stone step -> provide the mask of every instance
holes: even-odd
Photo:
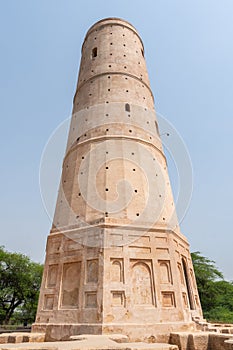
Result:
[[[39,333],[21,332],[13,332],[9,333],[4,333],[0,334],[0,344],[13,343],[19,343],[38,342],[43,342],[45,339],[45,333]]]
[[[203,332],[183,332],[171,333],[169,342],[178,346],[180,350],[232,350],[233,338],[233,334],[225,334],[209,332]]]
[[[86,335],[72,336],[70,341],[46,342],[35,343],[29,342],[31,335],[36,335],[28,333],[27,338],[28,342],[23,342],[19,344],[20,337],[15,333],[15,340],[14,344],[12,343],[4,344],[0,345],[0,350],[8,350],[12,349],[23,350],[85,350],[178,350],[178,346],[169,344],[157,343],[132,342],[128,342],[128,338],[125,336],[120,334],[104,335]],[[9,339],[9,334],[2,338],[6,341],[13,340]]]
[[[159,343],[154,343],[150,344],[146,343],[124,343],[118,344],[120,343],[111,344],[91,342],[75,341],[67,341],[63,342],[62,342],[31,343],[11,344],[0,345],[0,350],[9,350],[13,349],[22,350],[101,350],[160,350],[179,350],[178,346],[174,345]]]

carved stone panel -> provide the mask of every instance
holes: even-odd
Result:
[[[198,296],[196,294],[195,297],[195,302],[197,307],[200,307],[199,300]]]
[[[144,262],[140,261],[138,262],[134,262],[131,267],[132,271],[132,295],[133,303],[136,305],[153,305],[152,284],[150,267]]]
[[[50,265],[48,268],[46,284],[47,289],[48,288],[52,288],[56,286],[57,279],[58,265],[56,264],[52,264],[54,265]]]
[[[63,266],[62,286],[61,305],[62,307],[67,308],[74,308],[78,307],[79,301],[78,302],[79,296],[80,277],[81,271],[81,262],[73,262],[71,263],[65,263]]]
[[[182,267],[180,263],[177,264],[178,267],[180,279],[182,285],[185,285],[183,272]]]
[[[170,266],[170,262],[165,260],[161,260],[159,261],[160,271],[160,282],[164,284],[171,284],[172,282],[171,270]]]
[[[185,308],[188,308],[189,304],[188,306],[187,294],[183,292],[182,294],[183,300],[183,301]]]
[[[87,263],[86,279],[87,283],[97,283],[98,281],[98,259],[91,259],[93,260],[88,260]]]
[[[47,247],[49,254],[58,254],[60,250],[61,244],[61,239],[50,239],[48,242],[48,247]]]
[[[123,259],[111,259],[111,281],[114,282],[123,282]]]
[[[175,307],[175,300],[174,293],[172,292],[162,292],[162,306],[165,307]]]
[[[86,292],[85,295],[85,307],[88,308],[96,308],[97,306],[97,293],[95,292]]]
[[[117,306],[121,307],[122,305],[124,308],[125,304],[125,296],[124,291],[113,291],[111,292],[112,296],[112,306],[116,306],[117,308]]]
[[[46,310],[53,310],[54,296],[52,295],[45,295],[44,298],[44,305],[43,309]]]

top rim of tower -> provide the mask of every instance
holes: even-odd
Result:
[[[134,26],[129,22],[121,18],[115,17],[108,17],[98,21],[91,26],[87,32],[84,39],[82,47],[82,51],[83,51],[83,47],[86,40],[89,35],[100,26],[104,26],[113,24],[117,25],[121,25],[131,30],[137,35],[141,42],[144,51],[144,45],[142,40],[139,34]]]

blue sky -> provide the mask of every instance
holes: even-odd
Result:
[[[43,148],[54,129],[71,114],[72,101],[76,85],[82,41],[88,28],[97,20],[107,17],[121,17],[132,23],[138,30],[144,43],[147,65],[152,89],[154,93],[156,110],[174,125],[184,140],[189,151],[193,166],[194,180],[192,200],[187,214],[181,226],[191,245],[191,251],[199,250],[206,256],[214,260],[227,279],[233,280],[232,258],[233,236],[232,232],[233,202],[233,165],[232,160],[233,138],[233,50],[232,42],[233,32],[233,0],[199,0],[113,1],[35,0],[9,0],[0,2],[0,43],[1,51],[0,78],[1,114],[1,201],[0,205],[1,219],[1,245],[5,245],[6,249],[25,253],[35,260],[42,262],[44,258],[45,245],[51,224],[42,204],[39,185],[39,167]],[[170,174],[174,166],[170,163]]]

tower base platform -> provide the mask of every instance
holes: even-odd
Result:
[[[97,335],[103,335],[120,334],[126,336],[132,342],[146,341],[147,342],[161,342],[168,343],[169,341],[170,333],[175,332],[182,332],[186,331],[193,332],[196,330],[196,324],[193,322],[188,323],[180,322],[173,322],[173,323],[135,324],[116,324],[112,323],[104,324],[40,324],[34,324],[32,327],[32,332],[45,332],[45,341],[62,341],[69,340],[71,336],[82,335],[80,334]]]

